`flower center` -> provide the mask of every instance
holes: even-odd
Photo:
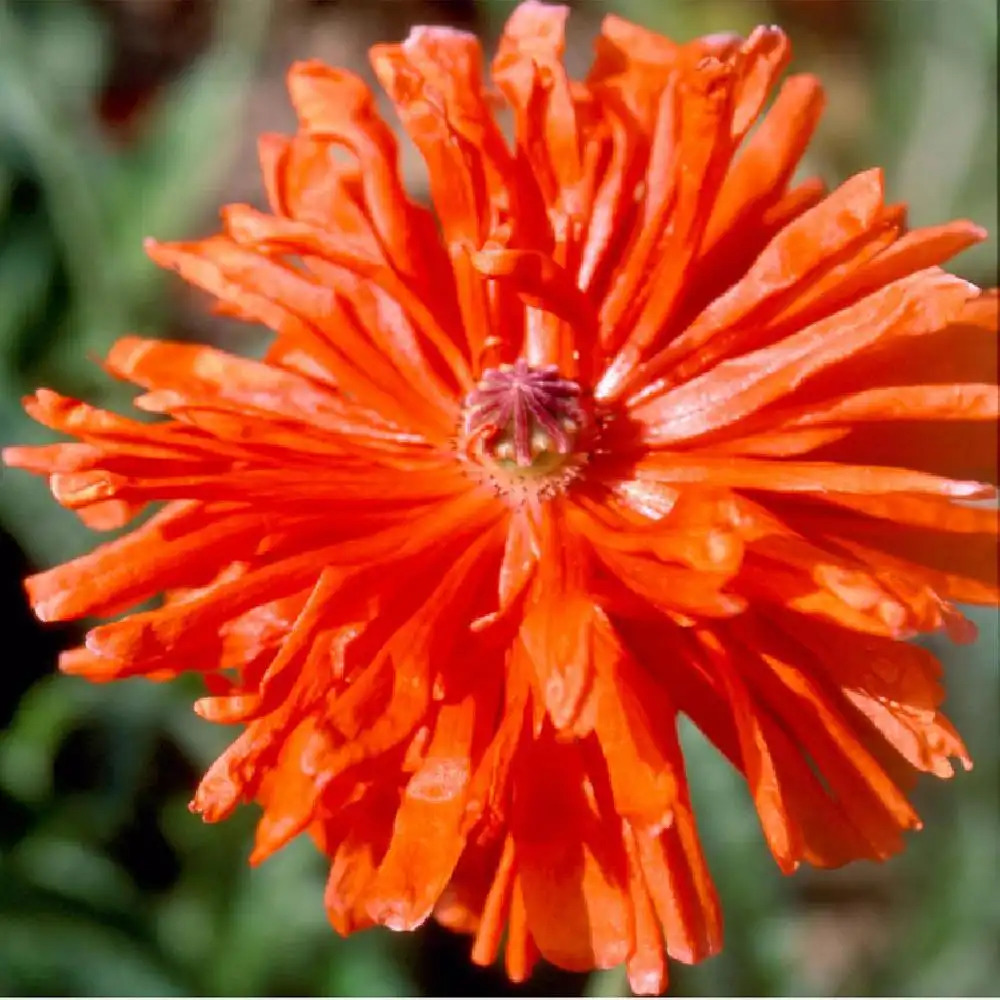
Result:
[[[577,383],[562,377],[555,365],[533,367],[521,358],[514,363],[485,370],[476,388],[466,397],[463,426],[467,450],[480,461],[503,474],[497,485],[506,485],[507,480],[523,484],[533,480],[560,479],[576,461],[575,447],[584,423],[584,416],[580,401],[581,390]]]

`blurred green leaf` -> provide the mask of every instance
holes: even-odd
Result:
[[[0,786],[17,799],[30,804],[39,804],[52,794],[52,765],[59,743],[96,694],[97,690],[91,687],[70,692],[64,678],[53,676],[36,683],[20,702],[14,721],[0,736]]]
[[[24,879],[35,887],[80,903],[98,912],[114,911],[123,914],[140,907],[141,901],[132,884],[124,872],[92,846],[56,836],[40,834],[25,840],[7,860],[8,865],[16,869]]]
[[[62,917],[55,913],[9,915],[0,913],[0,991],[7,995],[150,996],[185,996],[188,992],[142,946],[124,934],[115,932],[95,922],[89,923]]]
[[[420,995],[400,959],[400,945],[407,945],[399,936],[380,927],[356,935],[346,941],[337,941],[328,960],[326,976],[319,981],[318,989],[321,996],[377,996],[400,997]]]
[[[236,147],[238,133],[228,126],[244,105],[271,19],[272,0],[223,0],[215,8],[218,40],[183,78],[165,90],[144,142],[123,151],[110,144],[97,125],[95,97],[103,56],[103,38],[93,9],[82,3],[27,5],[0,0],[0,137],[0,203],[9,203],[14,180],[2,150],[11,152],[43,194],[44,217],[0,219],[0,440],[29,445],[53,439],[25,416],[16,398],[42,381],[97,404],[125,404],[132,393],[104,378],[93,363],[119,335],[161,324],[164,275],[144,256],[142,238],[179,236],[218,198],[217,187]],[[22,540],[37,563],[58,562],[82,550],[91,536],[71,515],[52,509],[47,532],[31,531],[37,505],[47,493],[43,484],[24,473],[1,470],[0,517]],[[67,288],[60,305],[65,314],[54,313],[53,283],[57,273],[65,275]]]
[[[126,263],[125,279],[141,288],[159,275],[137,251],[146,236],[167,239],[190,235],[190,226],[208,205],[214,208],[220,197],[219,184],[239,144],[239,132],[230,126],[243,112],[249,85],[270,25],[273,5],[271,0],[227,0],[220,4],[216,20],[219,43],[211,48],[159,99],[141,139],[122,161],[122,174],[112,195],[115,201],[111,234],[117,257]]]

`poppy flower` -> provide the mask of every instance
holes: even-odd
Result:
[[[573,81],[562,66],[566,9],[527,0],[509,18],[486,85],[477,40],[456,30],[416,28],[404,43],[374,47],[371,66],[428,169],[429,207],[404,191],[395,136],[360,77],[308,61],[288,75],[298,134],[262,137],[260,151],[270,211],[227,206],[221,236],[148,248],[152,258],[208,292],[224,311],[277,334],[261,362],[201,345],[126,338],[110,349],[106,370],[145,389],[135,405],[162,420],[132,420],[43,389],[26,402],[34,418],[77,441],[6,451],[7,462],[49,476],[54,497],[96,529],[120,528],[152,505],[163,505],[126,535],[26,582],[37,616],[47,621],[113,616],[62,657],[62,670],[96,680],[201,673],[208,693],[194,707],[204,719],[245,726],[200,784],[191,807],[213,822],[248,800],[263,808],[251,861],[260,861],[303,831],[332,859],[324,903],[335,929],[415,928],[431,916],[473,936],[472,959],[493,962],[503,937],[509,976],[524,979],[538,956],[571,970],[626,964],[633,990],[655,994],[667,985],[666,956],[695,963],[721,947],[720,908],[698,839],[676,724],[686,714],[745,777],[769,845],[781,869],[889,857],[919,821],[904,792],[918,771],[945,777],[969,755],[943,714],[939,664],[909,637],[941,630],[963,642],[975,631],[955,605],[996,601],[995,512],[972,502],[994,497],[997,299],[937,266],[985,234],[969,221],[907,231],[903,206],[886,204],[881,173],[863,172],[827,195],[820,180],[793,180],[824,101],[813,76],[782,76],[790,44],[776,27],[677,44],[609,15],[587,78]]]

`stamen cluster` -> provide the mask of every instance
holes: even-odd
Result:
[[[531,366],[522,358],[516,362],[485,370],[476,388],[466,397],[462,428],[467,452],[491,468],[515,474],[515,478],[545,478],[560,471],[574,452],[584,421],[580,385],[563,377],[556,365]]]

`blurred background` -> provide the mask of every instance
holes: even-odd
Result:
[[[350,995],[619,994],[628,990],[619,970],[581,977],[542,967],[523,989],[511,990],[498,969],[476,970],[467,960],[468,942],[432,926],[407,937],[376,930],[342,942],[327,926],[322,907],[324,864],[309,842],[299,841],[255,871],[246,866],[254,808],[217,827],[206,827],[185,809],[199,774],[233,735],[192,715],[192,687],[132,681],[110,690],[53,674],[56,651],[75,639],[71,629],[41,629],[26,609],[19,578],[91,547],[95,538],[48,498],[44,482],[5,470],[0,485],[0,580],[6,648],[0,690],[0,993],[35,995]],[[490,46],[512,5],[504,0],[0,0],[0,437],[6,443],[46,439],[20,412],[18,397],[41,384],[108,406],[126,406],[129,392],[106,381],[92,361],[124,332],[206,340],[243,352],[259,351],[261,334],[207,314],[202,300],[145,260],[140,241],[208,234],[224,201],[262,202],[254,149],[256,133],[294,128],[282,77],[292,59],[314,57],[367,72],[364,50],[376,40],[402,38],[414,23],[448,23],[478,31]],[[927,779],[915,795],[927,826],[893,862],[782,878],[763,846],[748,796],[734,775],[694,734],[686,734],[696,807],[727,918],[725,953],[698,968],[672,967],[674,995],[985,995],[1000,985],[1000,720],[996,614],[978,612],[982,636],[976,648],[941,649],[950,685],[949,709],[976,759],[975,770],[945,784]],[[993,238],[957,260],[957,272],[984,286],[997,281],[997,11],[993,0],[596,0],[576,3],[570,31],[570,68],[583,72],[598,21],[611,10],[678,38],[769,23],[781,24],[796,42],[795,66],[822,76],[830,105],[805,167],[834,185],[869,164],[885,166],[891,199],[909,201],[914,226],[964,216],[993,229]],[[425,183],[414,155],[406,151],[415,186]]]

